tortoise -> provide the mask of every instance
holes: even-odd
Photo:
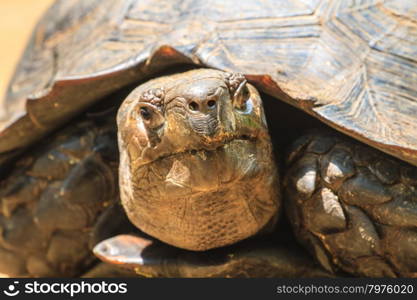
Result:
[[[253,0],[221,1],[114,0],[62,1],[54,3],[38,24],[18,66],[0,110],[0,272],[13,276],[115,276],[212,277],[417,276],[417,143],[415,126],[417,122],[417,16],[412,1],[257,1]]]

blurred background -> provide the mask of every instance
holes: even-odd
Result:
[[[4,97],[9,81],[14,71],[14,69],[24,49],[35,24],[45,11],[53,2],[53,0],[0,0],[0,43],[1,47],[0,54],[0,99]],[[0,277],[5,277],[4,275],[0,273]]]
[[[25,47],[31,33],[38,20],[49,6],[53,3],[53,0],[0,0],[0,43],[1,47],[0,54],[0,98],[3,98],[9,81],[14,71],[14,69]]]

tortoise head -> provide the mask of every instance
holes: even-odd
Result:
[[[178,247],[193,250],[203,250],[228,245],[255,234],[274,218],[279,207],[277,174],[273,160],[271,144],[259,94],[241,75],[206,69],[199,69],[152,80],[138,87],[126,98],[118,113],[119,150],[121,155],[119,171],[122,203],[131,222],[141,230],[165,242]]]

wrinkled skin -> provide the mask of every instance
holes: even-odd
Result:
[[[138,87],[125,100],[118,113],[118,122],[120,161],[119,171],[122,203],[131,222],[143,231],[173,246],[191,250],[204,250],[229,245],[256,234],[269,223],[273,223],[280,206],[278,176],[272,153],[272,149],[259,93],[240,75],[205,69],[200,69],[156,79]]]

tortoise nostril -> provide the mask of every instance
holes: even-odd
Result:
[[[199,109],[199,105],[195,102],[193,101],[189,103],[189,108],[194,111],[197,111]]]
[[[216,105],[216,101],[215,100],[211,100],[207,102],[208,107],[210,108],[214,108]]]

